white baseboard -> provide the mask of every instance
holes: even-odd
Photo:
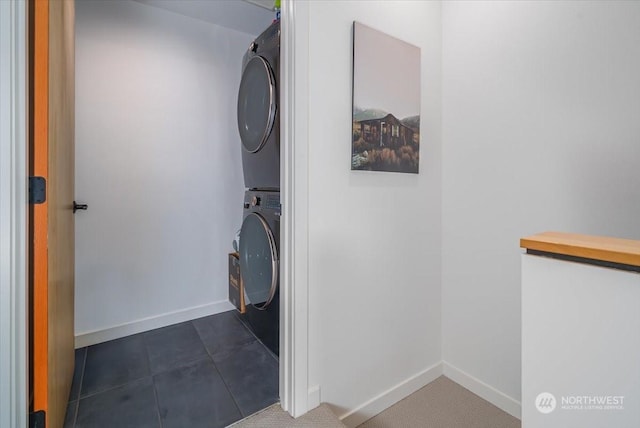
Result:
[[[75,347],[80,348],[150,330],[206,316],[228,311],[235,308],[228,300],[223,300],[207,304],[171,312],[133,321],[119,325],[98,330],[77,334],[75,337]]]
[[[320,406],[321,402],[320,392],[320,388],[319,384],[309,388],[308,391],[308,398],[307,403],[308,411],[309,411],[319,406]]]
[[[521,403],[498,390],[465,372],[444,361],[442,362],[443,370],[443,374],[448,378],[489,402],[509,414],[521,420]]]
[[[439,362],[396,385],[365,403],[353,410],[339,417],[347,427],[355,427],[383,411],[426,385],[442,375],[442,363]]]

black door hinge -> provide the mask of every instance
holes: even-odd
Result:
[[[29,428],[45,428],[45,422],[46,420],[45,415],[45,411],[40,410],[40,411],[33,412],[29,414]]]
[[[29,179],[29,204],[43,204],[46,200],[46,182],[45,178],[37,176],[30,176]]]

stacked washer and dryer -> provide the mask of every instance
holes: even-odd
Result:
[[[238,127],[242,144],[242,160],[245,189],[243,219],[239,240],[240,271],[244,286],[247,309],[244,317],[258,338],[275,354],[279,355],[279,252],[280,230],[280,133],[278,99],[279,90],[280,22],[276,21],[254,40],[242,59],[242,77],[239,90],[237,111]]]

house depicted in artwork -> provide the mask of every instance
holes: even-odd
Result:
[[[363,120],[357,122],[360,127],[360,134],[366,143],[374,143],[380,147],[396,148],[405,145],[414,145],[414,135],[415,131],[401,122],[401,121],[390,113],[383,117]]]

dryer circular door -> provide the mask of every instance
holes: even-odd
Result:
[[[264,218],[256,213],[250,213],[244,220],[241,228],[239,244],[240,269],[246,297],[249,303],[258,309],[263,310],[270,304],[276,292],[278,281],[279,267],[276,243],[272,232]]]
[[[242,77],[238,97],[237,113],[238,127],[243,147],[247,152],[256,153],[264,146],[272,130],[275,120],[277,105],[275,80],[271,68],[265,59],[260,56],[253,56],[246,65]]]

